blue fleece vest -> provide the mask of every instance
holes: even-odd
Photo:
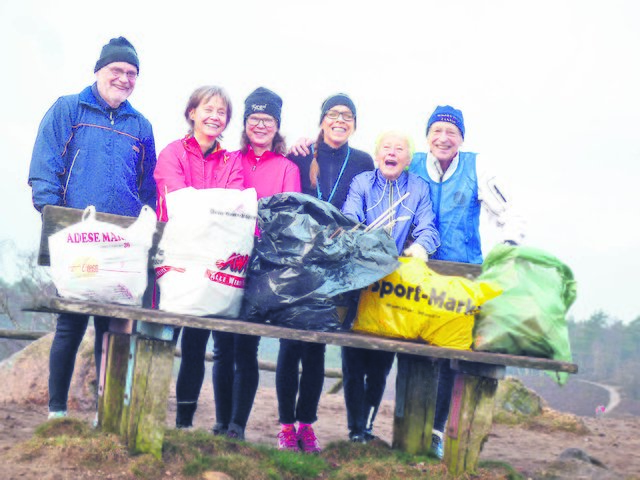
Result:
[[[440,183],[433,181],[426,171],[426,153],[416,153],[408,170],[423,178],[429,183],[431,198],[434,210],[436,226],[440,235],[441,245],[431,258],[442,260],[479,264],[483,262],[479,229],[480,203],[478,199],[478,182],[476,170],[476,153],[460,152],[458,166],[454,174],[444,182]]]

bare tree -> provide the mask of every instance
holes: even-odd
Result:
[[[0,316],[6,320],[2,323],[7,323],[15,329],[24,329],[28,330],[41,329],[51,330],[55,323],[55,316],[51,314],[34,312],[25,312],[21,310],[25,306],[35,304],[42,296],[54,294],[55,290],[47,267],[37,265],[38,252],[34,251],[18,251],[11,242],[3,241],[0,245],[2,252],[2,271],[13,271],[14,281],[0,280]]]

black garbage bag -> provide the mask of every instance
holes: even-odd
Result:
[[[392,272],[398,266],[395,242],[384,230],[365,232],[363,227],[353,228],[357,226],[332,205],[308,195],[297,193],[284,193],[275,195],[260,200],[258,213],[261,236],[255,247],[248,273],[244,296],[243,317],[247,320],[257,322],[268,322],[276,325],[308,330],[328,331],[340,328],[334,297],[343,293],[364,288]]]

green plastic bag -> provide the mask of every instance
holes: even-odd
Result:
[[[535,248],[500,244],[493,248],[484,261],[481,274],[477,280],[494,282],[503,287],[503,294],[485,303],[477,317],[474,329],[474,350],[547,358],[568,362],[572,361],[567,324],[565,316],[576,297],[576,283],[570,268],[550,254]],[[569,374],[563,372],[548,372],[560,384],[565,384]]]

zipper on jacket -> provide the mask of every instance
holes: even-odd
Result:
[[[445,172],[442,168],[438,160],[436,160],[435,165],[437,169],[440,176],[438,184],[438,190],[437,205],[435,206],[436,214],[436,229],[440,232],[441,201],[442,189],[442,185],[445,174]]]
[[[111,125],[114,125],[113,112],[114,111],[110,111],[110,115],[109,116],[111,123]]]
[[[78,155],[79,155],[80,151],[80,149],[78,149],[75,155],[69,168],[68,174],[63,191],[63,204],[66,205],[66,194],[68,187],[73,168]]]
[[[389,217],[388,222],[389,234],[392,234],[394,226],[396,214],[395,216],[395,208],[391,213]],[[389,185],[389,206],[392,206],[394,204],[393,183],[392,181],[386,180]]]

